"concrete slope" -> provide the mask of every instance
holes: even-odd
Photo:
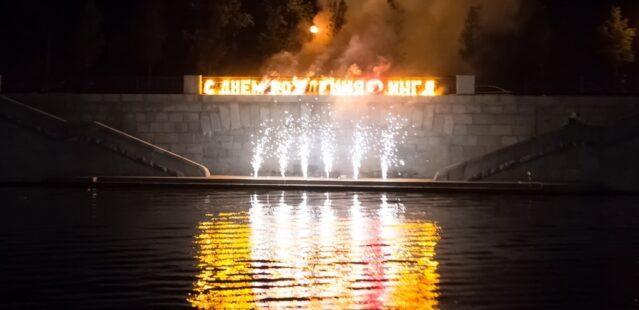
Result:
[[[89,175],[162,176],[210,176],[209,170],[204,166],[98,122],[77,124],[0,95],[0,138],[3,143],[3,149],[0,158],[0,177],[4,180],[24,180],[31,181],[51,178]]]
[[[619,190],[634,190],[639,188],[639,174],[634,172],[639,168],[636,158],[639,153],[639,117],[633,116],[618,121],[616,125],[611,127],[596,127],[573,121],[559,129],[498,150],[448,167],[438,172],[435,178],[437,180],[462,181],[515,181],[528,182],[532,181],[551,182],[581,182],[596,183]]]

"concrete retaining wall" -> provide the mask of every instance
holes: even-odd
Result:
[[[355,98],[333,97],[225,96],[94,94],[84,95],[57,94],[19,94],[12,97],[41,109],[71,120],[83,121],[96,120],[206,165],[215,174],[250,175],[251,135],[256,133],[261,122],[268,119],[281,120],[286,110],[295,117],[302,115],[319,115],[324,123],[332,122],[337,128],[337,152],[334,170],[336,175],[351,175],[350,150],[352,146],[352,121],[367,116],[372,124],[382,124],[385,113],[392,113],[407,119],[410,123],[407,140],[399,149],[399,158],[404,159],[405,165],[392,170],[389,176],[416,177],[430,178],[443,167],[484,154],[544,132],[559,128],[573,112],[579,113],[581,120],[589,124],[606,126],[626,115],[639,112],[639,97],[534,97],[501,95],[453,96],[413,98],[403,97],[369,97]],[[362,176],[379,176],[379,159],[369,155],[362,169]],[[322,168],[318,155],[312,155],[310,169],[312,175],[320,175]],[[299,163],[293,149],[290,155],[292,159],[289,168],[291,175],[299,175]],[[262,174],[277,174],[276,160],[268,159]],[[315,147],[312,154],[319,154],[319,149]]]
[[[0,138],[3,142],[3,151],[0,162],[0,181],[13,181],[37,182],[53,178],[58,178],[84,176],[109,175],[167,176],[167,174],[148,165],[143,165],[123,157],[115,152],[111,152],[97,145],[74,139],[65,140],[53,139],[33,130],[7,122],[0,121]]]
[[[0,139],[4,148],[0,156],[0,180],[5,181],[41,181],[52,178],[83,176],[115,175],[121,176],[209,176],[207,168],[180,156],[98,122],[87,122],[80,124],[73,124],[64,119],[37,109],[6,97],[0,95]]]

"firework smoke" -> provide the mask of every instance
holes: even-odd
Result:
[[[457,73],[462,63],[458,57],[459,39],[470,6],[481,6],[482,30],[488,33],[508,32],[515,29],[520,0],[345,0],[347,8],[344,18],[345,23],[338,29],[331,29],[331,18],[335,16],[334,4],[340,0],[319,0],[320,10],[311,23],[322,29],[335,31],[321,31],[309,41],[304,43],[299,51],[282,51],[272,56],[264,66],[265,72],[277,72],[283,75],[296,75],[300,76],[327,75],[351,77],[361,75],[373,76],[407,74],[448,75]]]

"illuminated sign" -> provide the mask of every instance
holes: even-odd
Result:
[[[435,79],[415,78],[361,79],[315,78],[271,78],[229,77],[203,77],[200,94],[209,95],[316,95],[349,96],[383,95],[388,96],[436,96],[438,89]]]

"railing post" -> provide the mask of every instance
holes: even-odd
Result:
[[[202,75],[184,75],[183,82],[183,93],[186,94],[201,94]]]

